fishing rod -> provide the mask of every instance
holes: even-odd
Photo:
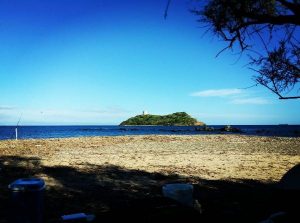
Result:
[[[22,117],[23,113],[22,112],[17,123],[15,130],[15,139],[18,140],[18,127]]]

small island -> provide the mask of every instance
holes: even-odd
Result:
[[[185,112],[177,112],[172,114],[164,115],[153,115],[143,112],[143,114],[142,115],[138,115],[134,117],[129,118],[128,120],[124,121],[120,124],[121,126],[138,125],[152,125],[171,126],[201,126],[205,125],[205,123],[197,121],[197,119],[193,118]]]

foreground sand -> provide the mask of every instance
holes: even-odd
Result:
[[[76,138],[57,139],[6,141],[0,141],[0,157],[11,156],[37,158],[41,160],[41,165],[46,167],[61,166],[65,166],[74,167],[79,169],[94,165],[113,165],[128,169],[137,170],[141,170],[149,172],[159,172],[165,174],[176,174],[188,177],[198,177],[208,179],[252,179],[266,181],[278,181],[286,171],[298,163],[300,163],[300,138],[263,137],[251,136],[227,135],[166,136],[134,136],[100,137]],[[56,184],[48,178],[48,184]]]

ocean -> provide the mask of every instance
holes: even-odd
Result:
[[[293,137],[300,137],[300,125],[233,125],[231,126],[241,130],[241,133],[224,132],[216,130],[224,127],[224,125],[211,125],[215,130],[214,132],[204,131],[199,131],[199,127],[189,126],[127,126],[105,125],[100,125],[98,126],[18,126],[18,138],[21,139],[59,138],[76,137],[105,136],[141,135],[186,135],[229,134],[256,135],[254,136],[270,136]],[[0,126],[0,140],[15,139],[15,126]]]

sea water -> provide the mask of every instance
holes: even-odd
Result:
[[[202,127],[188,126],[126,126],[108,125],[86,126],[81,125],[79,126],[18,126],[18,139],[27,139],[31,138],[35,139],[42,138],[55,138],[78,137],[101,136],[111,136],[134,135],[182,135],[215,134],[242,134],[246,135],[269,136],[294,137],[300,137],[300,125],[233,125],[231,126],[241,130],[241,133],[236,133],[217,131],[210,132],[206,131],[198,131]],[[15,139],[15,126],[0,126],[0,140],[9,139]],[[209,125],[216,130],[225,127],[222,125]]]

